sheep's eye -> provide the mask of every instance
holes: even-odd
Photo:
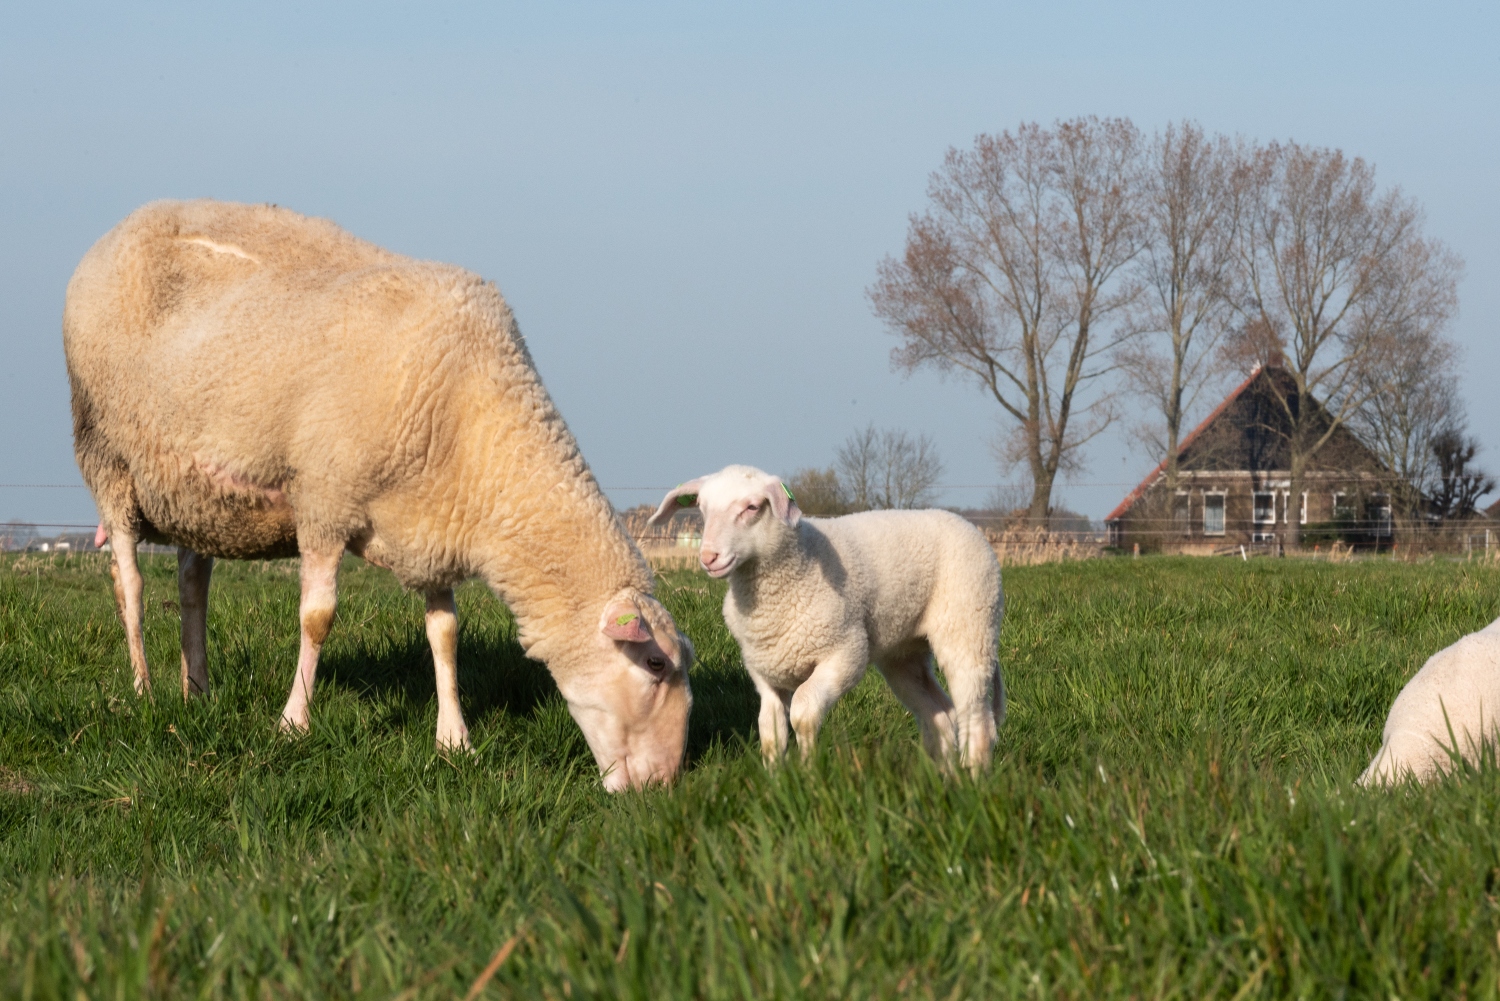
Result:
[[[646,662],[648,667],[653,671],[659,672],[664,670],[667,662],[663,657],[648,657]]]

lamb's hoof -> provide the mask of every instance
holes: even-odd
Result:
[[[148,676],[136,675],[133,681],[133,686],[137,697],[150,698],[151,694],[151,688]]]
[[[457,753],[461,754],[474,755],[474,750],[467,729],[463,728],[455,732],[439,733],[436,740],[436,746],[438,753],[444,755]]]
[[[309,721],[305,718],[299,721],[285,715],[280,718],[278,725],[278,731],[287,737],[298,738],[305,736],[309,731]]]

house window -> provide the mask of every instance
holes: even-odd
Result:
[[[1190,535],[1190,503],[1189,496],[1184,492],[1180,492],[1173,498],[1172,523],[1173,531],[1179,535]]]
[[[1385,494],[1374,494],[1370,499],[1370,511],[1374,524],[1375,534],[1379,537],[1389,537],[1392,533],[1392,509],[1389,496]]]
[[[1352,518],[1353,512],[1349,505],[1348,495],[1343,492],[1334,492],[1332,495],[1332,504],[1333,516],[1335,520],[1347,519]]]
[[[1203,530],[1205,535],[1225,535],[1225,494],[1204,494]]]
[[[1304,525],[1308,523],[1308,499],[1309,495],[1307,491],[1302,491],[1300,501],[1299,523]]]
[[[1254,492],[1253,497],[1253,521],[1257,524],[1275,524],[1275,494],[1271,492]]]

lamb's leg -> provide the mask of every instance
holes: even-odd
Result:
[[[897,697],[913,714],[921,728],[924,747],[928,754],[946,768],[950,766],[959,743],[959,734],[954,703],[938,682],[934,674],[931,653],[926,642],[909,646],[880,660],[876,665]]]
[[[426,592],[425,624],[434,662],[438,708],[436,744],[439,750],[472,750],[467,728],[464,722],[458,696],[457,667],[458,623],[452,589],[445,588]]]
[[[774,765],[784,757],[788,743],[790,732],[788,716],[792,693],[779,690],[752,672],[751,676],[760,697],[758,725],[762,755],[767,764]]]
[[[288,733],[306,731],[309,726],[309,704],[313,689],[320,650],[331,629],[336,609],[336,576],[344,546],[322,550],[301,552],[301,591],[300,612],[301,638],[297,671],[287,703],[280,720],[280,729]]]
[[[143,629],[144,621],[144,580],[138,566],[136,550],[137,540],[128,529],[112,528],[109,534],[112,552],[111,571],[117,604],[126,632],[128,652],[133,672],[134,688],[138,695],[150,695],[150,679],[144,647]]]
[[[811,757],[815,746],[816,737],[824,719],[836,701],[858,684],[867,667],[867,647],[862,643],[836,651],[818,664],[810,675],[793,694],[789,708],[790,724],[797,737],[799,749],[804,759]]]
[[[988,766],[992,757],[998,724],[1004,718],[1005,706],[1004,688],[994,646],[981,647],[980,642],[989,643],[982,638],[960,643],[945,642],[944,637],[933,637],[932,646],[938,661],[942,666],[956,711],[958,745],[964,766],[976,774]]]
[[[184,547],[178,547],[178,578],[181,621],[181,654],[182,686],[184,699],[209,692],[209,679],[207,669],[206,628],[208,597],[214,558],[200,555]]]

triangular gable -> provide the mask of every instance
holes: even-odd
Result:
[[[1190,434],[1180,441],[1177,451],[1179,458],[1200,435],[1222,415],[1226,409],[1242,395],[1262,373],[1262,368],[1258,365],[1247,378],[1224,399]],[[1105,517],[1106,522],[1113,521],[1123,517],[1130,507],[1141,498],[1165,470],[1166,462],[1165,457],[1125,498],[1116,508]]]

